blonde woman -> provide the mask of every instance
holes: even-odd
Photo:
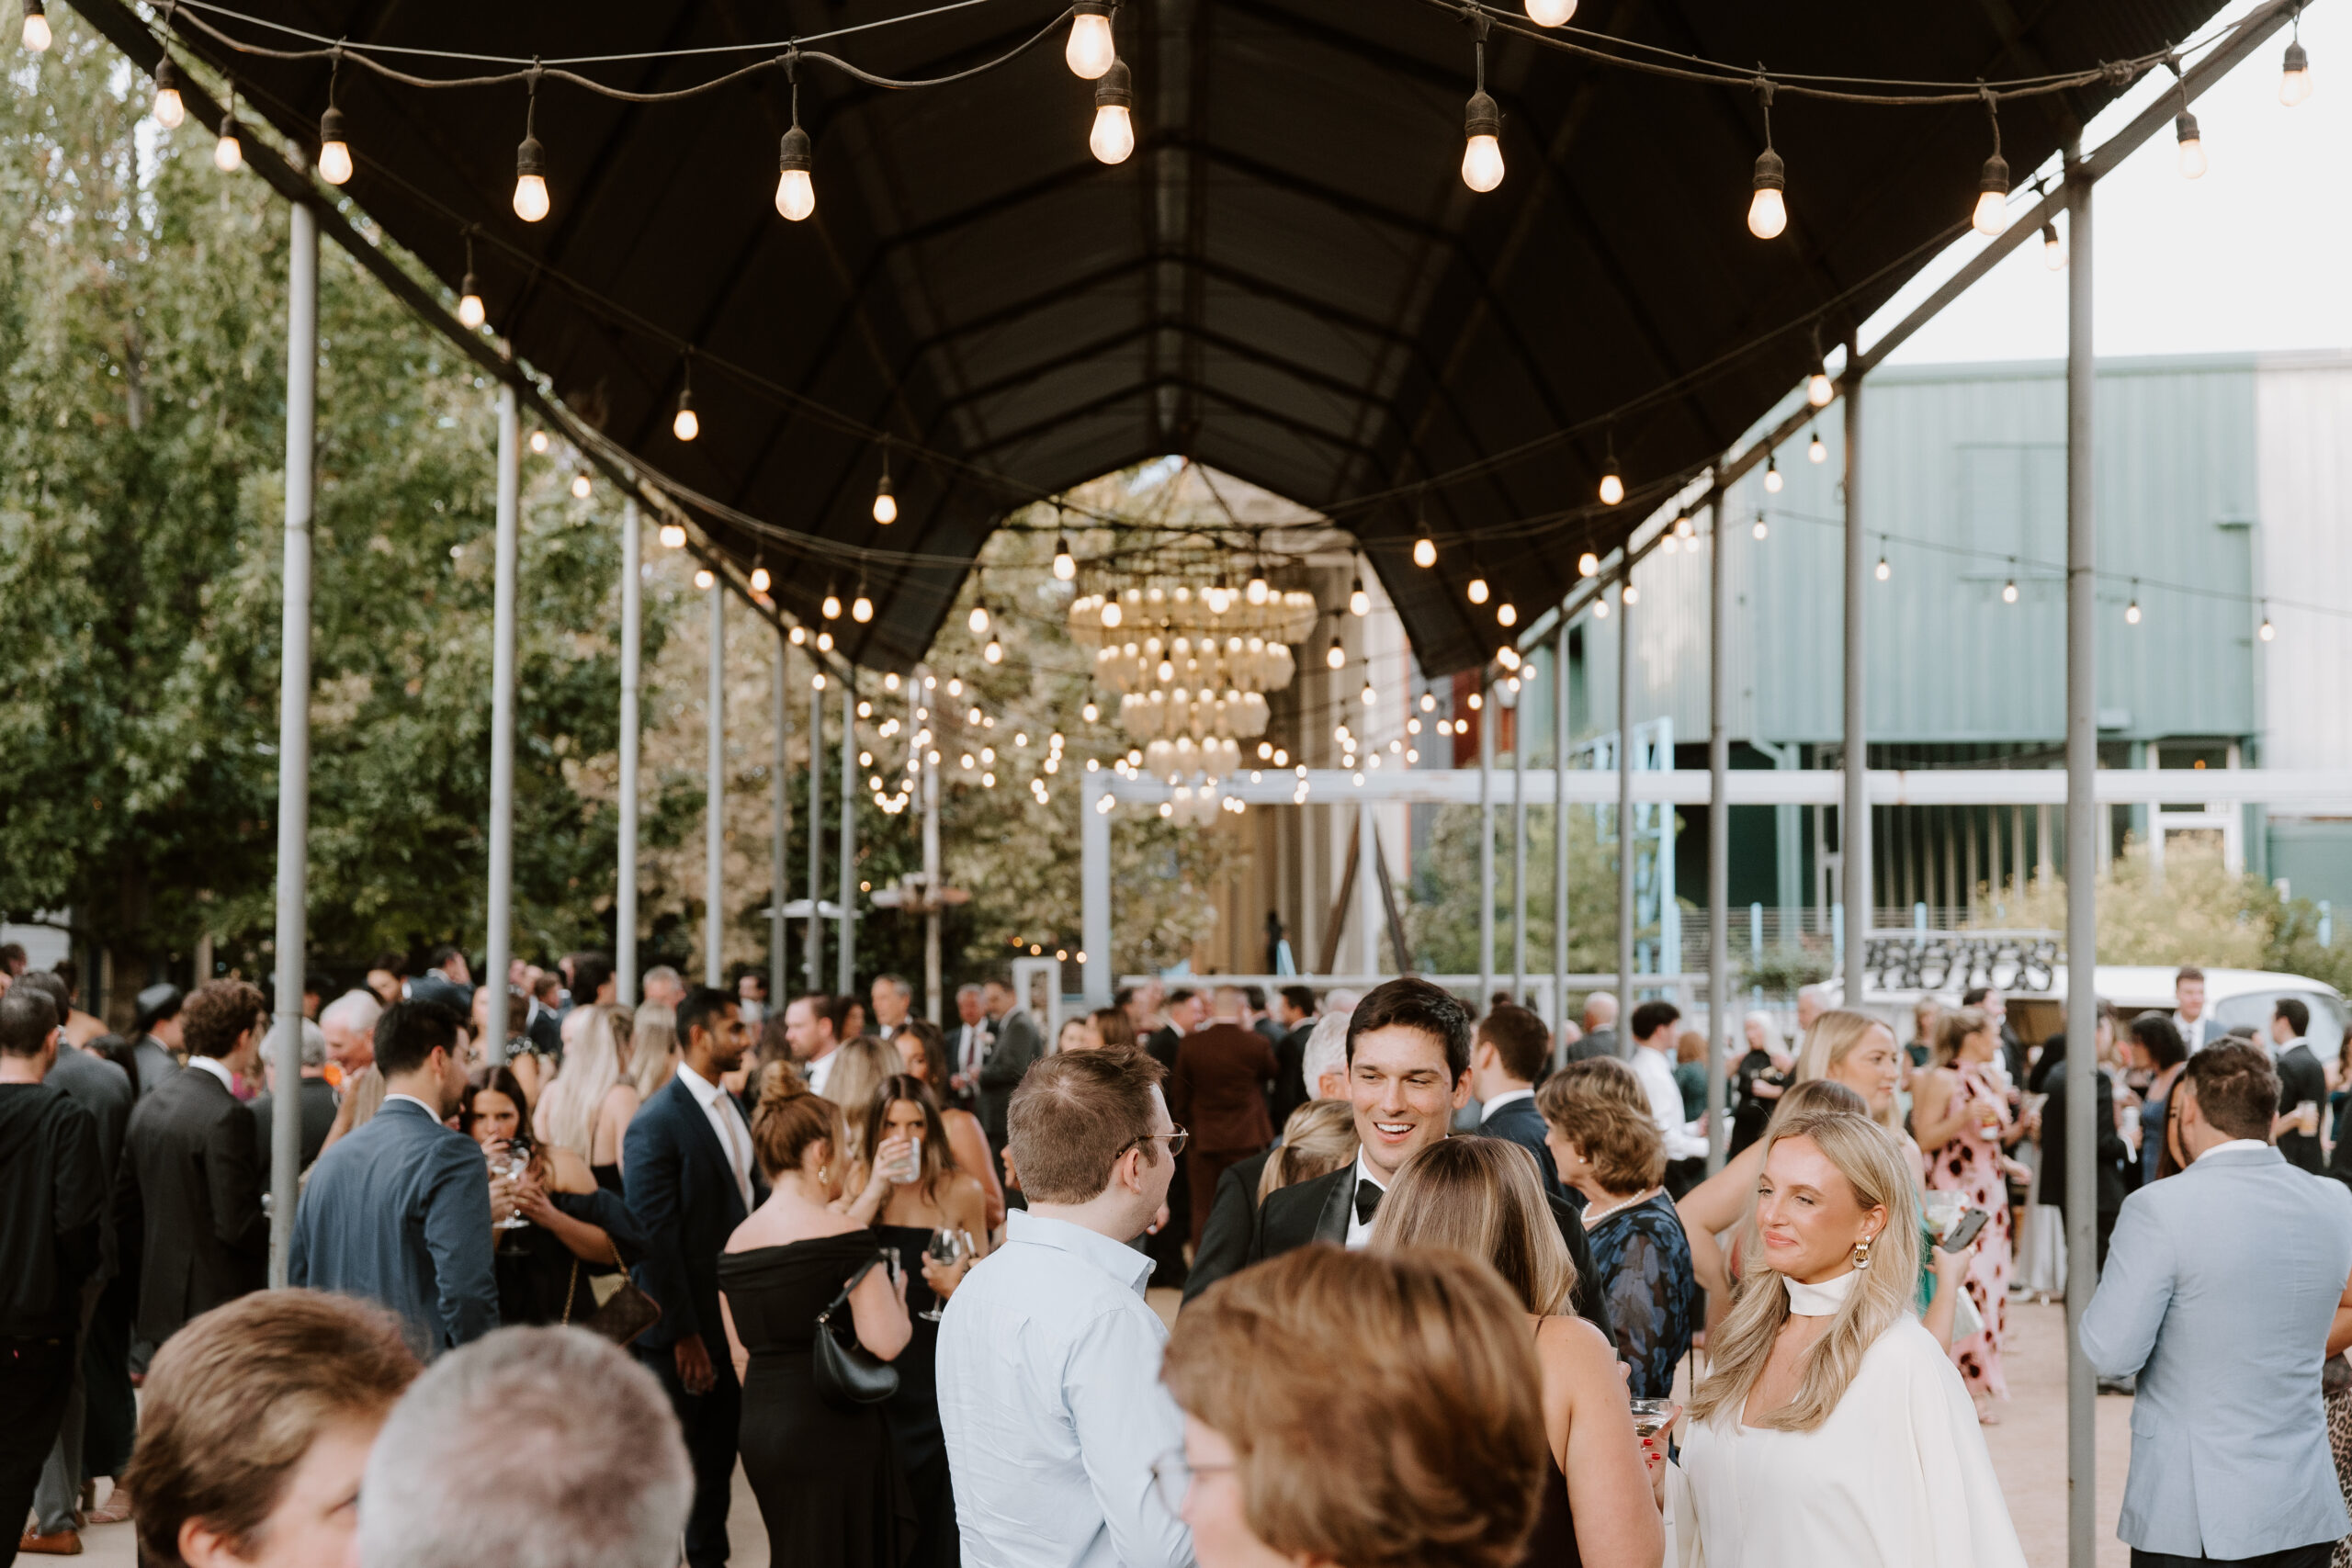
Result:
[[[847,1120],[847,1138],[842,1153],[854,1166],[866,1164],[865,1124],[875,1096],[888,1079],[902,1071],[903,1060],[899,1051],[873,1037],[861,1035],[844,1041],[834,1054],[824,1095],[841,1106]]]
[[[1695,1392],[1679,1470],[1669,1481],[1679,1563],[1718,1568],[1799,1568],[1829,1562],[1853,1568],[2023,1568],[2024,1560],[1965,1387],[1911,1304],[1918,1267],[1919,1208],[1903,1151],[1871,1117],[1835,1111],[1788,1115],[1767,1133],[1756,1204],[1760,1244],[1746,1262],[1748,1287],[1713,1335],[1713,1371]]]
[[[1576,1270],[1533,1166],[1518,1146],[1499,1139],[1464,1136],[1434,1144],[1407,1161],[1380,1204],[1368,1244],[1376,1255],[1445,1249],[1489,1263],[1525,1313],[1539,1368],[1546,1454],[1535,1527],[1516,1561],[1525,1568],[1579,1562],[1597,1568],[1646,1568],[1659,1562],[1663,1538],[1658,1510],[1645,1469],[1614,1349],[1599,1330],[1570,1314]]]
[[[675,1071],[680,1056],[673,1007],[646,1002],[635,1010],[627,1078],[642,1104],[665,1087]]]
[[[624,1136],[642,1100],[628,1077],[628,1038],[619,1032],[616,1015],[623,1010],[606,1004],[575,1008],[562,1024],[566,1046],[563,1069],[540,1097],[534,1117],[534,1133],[540,1142],[569,1149],[589,1163],[592,1170],[605,1167],[618,1176]]]
[[[1329,1173],[1353,1162],[1359,1149],[1351,1101],[1344,1100],[1313,1100],[1294,1110],[1283,1125],[1282,1142],[1271,1153],[1261,1174],[1257,1194],[1260,1204],[1272,1191]]]

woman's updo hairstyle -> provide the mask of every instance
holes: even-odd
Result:
[[[763,1174],[772,1183],[786,1172],[800,1169],[808,1148],[819,1142],[827,1142],[837,1158],[845,1145],[845,1128],[841,1110],[833,1101],[813,1094],[796,1072],[770,1071],[763,1076],[761,1095],[751,1122],[753,1148]]]

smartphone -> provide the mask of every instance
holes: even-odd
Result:
[[[1989,1212],[1979,1209],[1973,1209],[1966,1212],[1938,1244],[1942,1250],[1954,1253],[1960,1252],[1973,1243],[1990,1219]]]

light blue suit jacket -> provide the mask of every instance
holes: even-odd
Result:
[[[2080,1344],[2105,1376],[2137,1375],[2131,1466],[2119,1527],[2120,1539],[2142,1551],[2223,1560],[2249,1558],[2341,1538],[2352,1529],[2332,1461],[2320,1384],[2325,1337],[2352,1269],[2352,1190],[2290,1166],[2274,1147],[2211,1151],[2183,1172],[2127,1197],[2115,1227],[2107,1270],[2081,1323]]]

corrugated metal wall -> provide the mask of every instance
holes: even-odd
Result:
[[[2260,755],[2266,765],[2283,767],[2352,767],[2352,355],[2266,356],[2256,372],[2260,533],[2256,547],[2278,637],[2260,649],[2263,716]]]

